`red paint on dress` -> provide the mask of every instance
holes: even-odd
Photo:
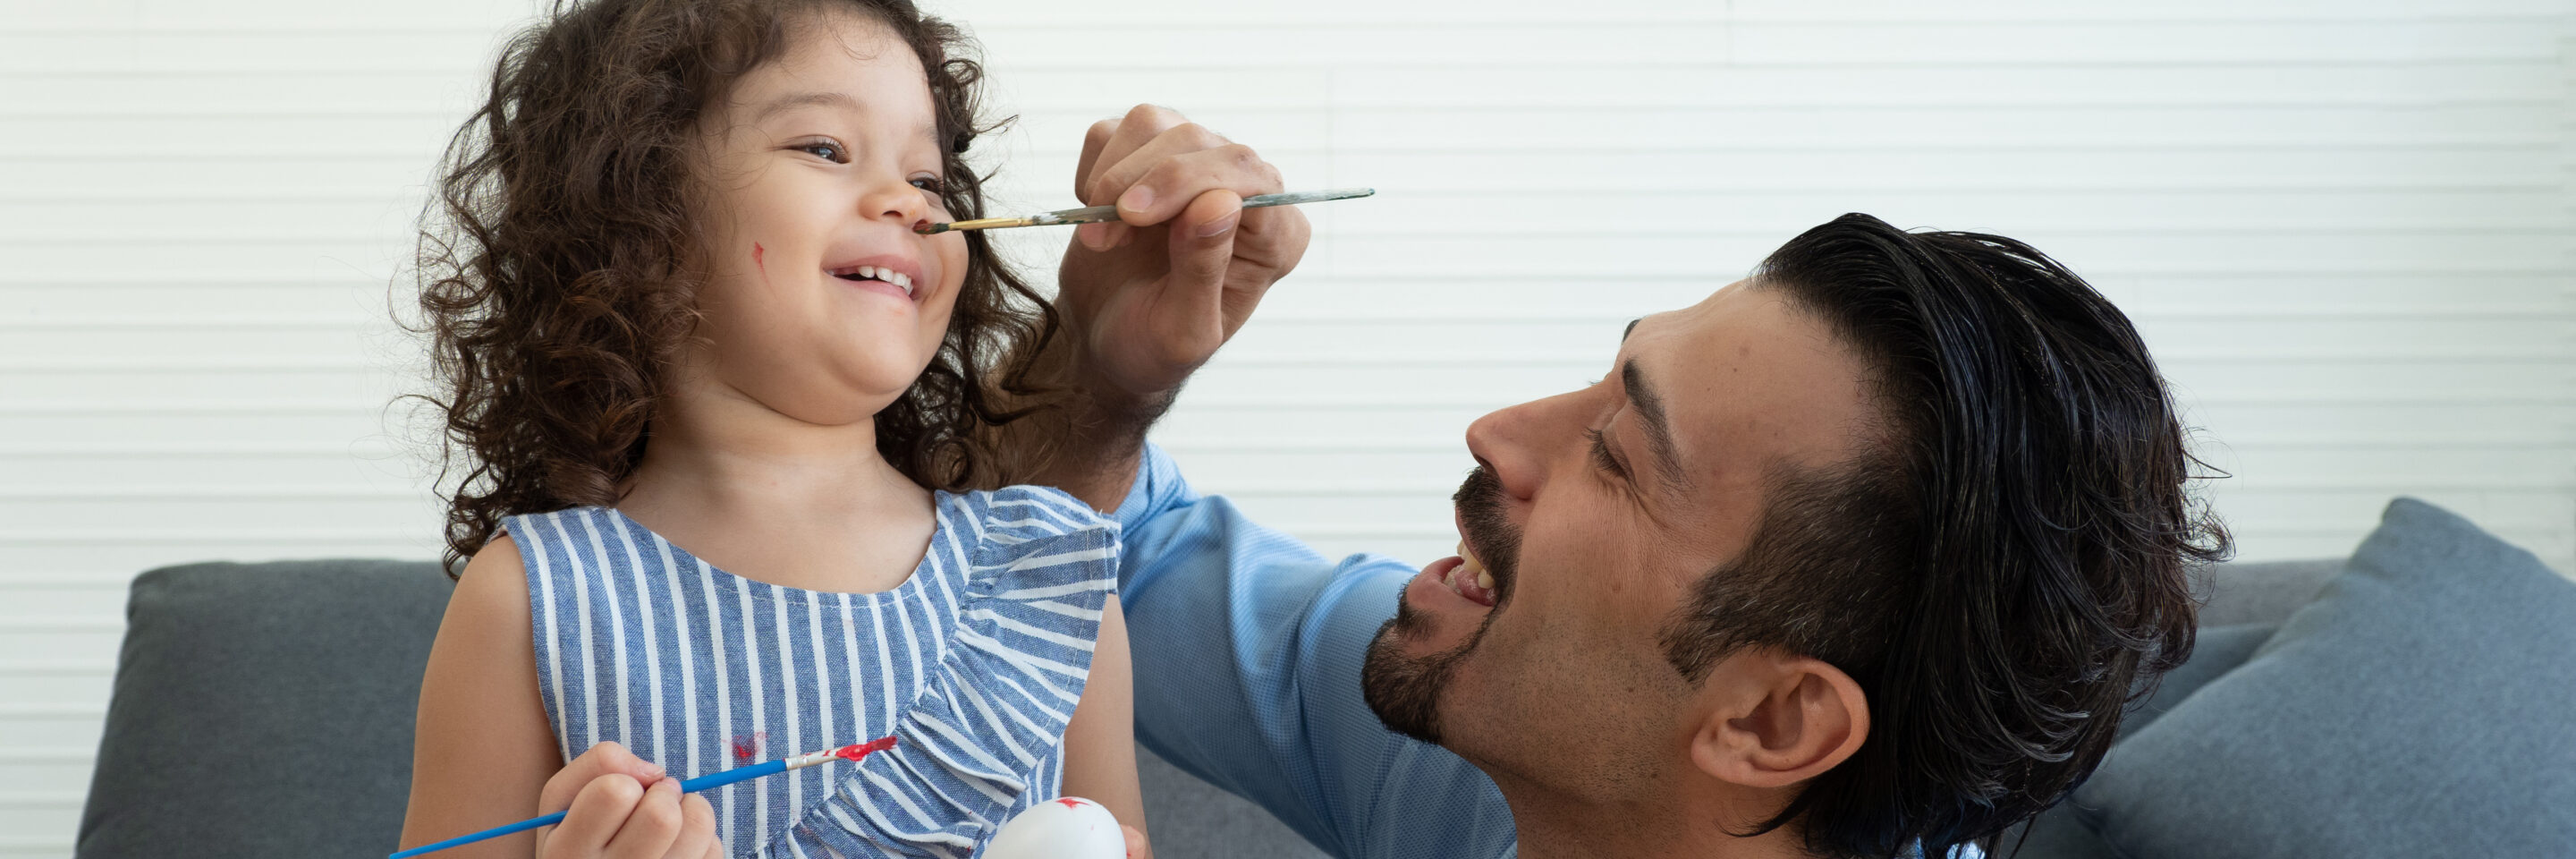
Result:
[[[748,763],[760,754],[760,748],[766,738],[765,732],[754,732],[754,733],[735,737],[731,742],[731,749],[736,760],[741,763]]]
[[[833,750],[833,755],[857,762],[872,753],[893,747],[897,742],[896,738],[890,736],[870,741],[866,743],[849,745]]]

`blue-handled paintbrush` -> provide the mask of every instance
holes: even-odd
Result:
[[[680,786],[682,793],[692,793],[777,773],[819,765],[837,759],[845,759],[855,762],[874,752],[890,748],[896,744],[895,737],[885,737],[873,741],[804,754],[719,772],[683,781]],[[390,854],[389,859],[403,859],[558,823],[565,817],[564,811],[550,814],[511,824]]]

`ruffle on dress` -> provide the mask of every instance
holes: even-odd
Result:
[[[969,857],[1019,808],[1055,797],[1064,731],[1085,687],[1106,601],[1116,590],[1118,527],[1060,491],[1025,486],[960,496],[978,508],[969,520],[980,528],[968,561],[967,597],[934,675],[895,720],[897,745],[853,765],[834,763],[837,789],[799,814],[793,824],[754,855],[770,857]]]

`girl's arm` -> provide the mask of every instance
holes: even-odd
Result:
[[[1085,690],[1066,729],[1063,794],[1091,799],[1102,804],[1125,825],[1140,835],[1147,829],[1134,751],[1131,671],[1125,621],[1119,599],[1114,594],[1107,599]],[[1139,837],[1129,839],[1133,859],[1149,859],[1150,851]]]
[[[718,855],[711,810],[700,796],[679,797],[675,782],[615,744],[600,744],[567,766],[562,763],[539,694],[524,568],[513,542],[505,535],[493,540],[467,564],[445,614],[423,677],[416,727],[412,788],[400,843],[403,849],[451,838],[573,806],[564,824],[452,848],[435,855],[442,859],[524,859],[540,852],[560,856],[611,854],[660,857],[676,847],[685,856]]]
[[[494,539],[468,561],[446,611],[424,674],[417,714],[412,787],[401,844],[407,848],[533,817],[541,787],[562,765],[540,697],[524,568],[512,539],[505,535]],[[523,833],[447,850],[441,859],[491,859],[534,856],[534,833]]]

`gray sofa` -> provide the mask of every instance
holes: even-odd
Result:
[[[251,564],[209,563],[153,570],[136,578],[108,722],[78,838],[79,859],[185,856],[276,858],[381,856],[395,848],[407,787],[417,682],[451,584],[428,562],[337,560]],[[2260,779],[2225,771],[2232,753],[2199,754],[2188,744],[2238,733],[2227,712],[2181,714],[2186,700],[2255,657],[2299,671],[2296,636],[2273,633],[2285,623],[2305,636],[2344,626],[2349,601],[2374,594],[2371,575],[2341,576],[2344,560],[2220,565],[2209,575],[2202,647],[2135,712],[2096,782],[2013,838],[2021,856],[2053,858],[2219,854],[2205,846],[2114,849],[2113,843],[2158,844],[2155,813],[2180,809],[2192,829],[2221,812],[2190,806],[2195,799],[2246,805],[2214,786]],[[1324,856],[1260,810],[1141,753],[1152,835],[1161,856],[1261,858]],[[2427,511],[2395,538],[2388,523],[2353,560],[2370,575],[2405,564],[2402,550],[2434,551],[2430,564],[2528,563],[2546,583],[2525,572],[2509,587],[2460,577],[2466,600],[2487,598],[2500,587],[2506,600],[2536,606],[2534,618],[2576,630],[2576,588],[2529,557],[2460,560],[2459,533],[2422,537],[2424,529],[2476,529],[2425,504],[2401,501],[2389,516]],[[2511,847],[2557,843],[2565,850],[2519,850],[2511,855],[2576,855],[2576,766],[2565,766],[2533,788],[2513,787],[2541,818],[2491,843]],[[2557,723],[2523,727],[2502,751],[2539,768],[2576,762],[2576,740],[2551,739],[2550,730],[2576,738],[2576,707],[2559,707]],[[2261,832],[2300,833],[2302,801],[2269,795],[2248,824]],[[2536,641],[2533,665],[2576,665],[2576,632]],[[2481,702],[2484,712],[2553,713],[2568,693],[2543,690],[2527,701]],[[2295,706],[2297,694],[2241,681],[2228,694]],[[2326,819],[2324,831],[2388,841],[2365,825]],[[2331,767],[2352,754],[2329,746],[2300,768]],[[2332,804],[2332,815],[2366,814],[2375,796]],[[2213,788],[2178,791],[2152,786],[2165,774]],[[2185,732],[2154,730],[2167,720],[2218,719]],[[2330,795],[2336,788],[2327,772],[2305,792]],[[2244,855],[2306,855],[2295,843],[2292,850],[2255,849]],[[2258,836],[2233,834],[2223,844],[2264,845]],[[2447,794],[2474,813],[2488,800]],[[2438,843],[2466,846],[2456,832],[2435,832]],[[2508,651],[2535,636],[2513,632]],[[2406,660],[2363,652],[2374,664]],[[2407,855],[2507,855],[2482,851]]]
[[[270,859],[382,857],[396,849],[408,786],[419,677],[452,584],[428,561],[314,560],[254,564],[208,563],[155,569],[134,580],[113,696],[75,851],[80,859],[171,857]],[[1185,774],[1140,748],[1140,767],[1159,856],[1223,856],[1244,859],[1291,859],[1324,855],[1256,807]]]

